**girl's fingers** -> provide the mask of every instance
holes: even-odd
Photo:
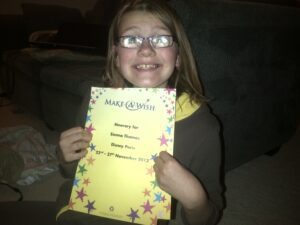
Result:
[[[87,150],[86,149],[82,149],[79,151],[68,154],[67,158],[68,160],[66,161],[72,162],[70,161],[78,160],[85,156],[87,154]]]

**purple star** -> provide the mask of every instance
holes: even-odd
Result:
[[[151,209],[155,206],[154,205],[150,205],[149,200],[147,200],[147,203],[143,203],[145,204],[140,206],[144,208],[144,215],[146,212],[150,212],[151,215],[152,213]]]
[[[79,191],[75,191],[77,192],[77,196],[76,199],[80,198],[80,199],[83,203],[83,198],[88,195],[84,193],[84,189],[83,188]]]
[[[90,214],[91,210],[95,210],[96,208],[94,206],[95,201],[91,202],[88,200],[88,204],[85,206],[88,210],[89,215]]]
[[[131,213],[127,215],[127,216],[131,218],[131,222],[134,223],[136,218],[140,218],[138,215],[138,210],[134,211],[131,207]]]

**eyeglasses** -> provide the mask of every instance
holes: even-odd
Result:
[[[164,48],[169,47],[173,45],[174,39],[172,35],[158,35],[146,37],[134,36],[129,36],[123,36],[119,37],[119,43],[121,47],[128,48],[138,48],[143,44],[144,40],[145,40],[149,41],[150,45],[154,48]]]

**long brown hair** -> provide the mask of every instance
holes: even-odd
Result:
[[[180,96],[184,91],[190,95],[192,101],[201,102],[204,100],[202,87],[199,78],[197,68],[190,44],[185,32],[182,24],[179,19],[175,10],[162,0],[125,0],[113,20],[110,28],[108,40],[108,50],[105,80],[106,85],[114,87],[127,87],[127,82],[119,72],[115,63],[116,57],[115,46],[119,36],[119,26],[123,16],[125,14],[132,11],[141,11],[150,13],[160,20],[170,31],[175,38],[178,45],[179,63],[179,67],[175,69],[168,82],[168,86],[177,89],[177,96]]]

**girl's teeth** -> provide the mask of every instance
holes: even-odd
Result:
[[[149,69],[156,68],[156,65],[142,64],[140,65],[139,66],[138,64],[137,69]]]

